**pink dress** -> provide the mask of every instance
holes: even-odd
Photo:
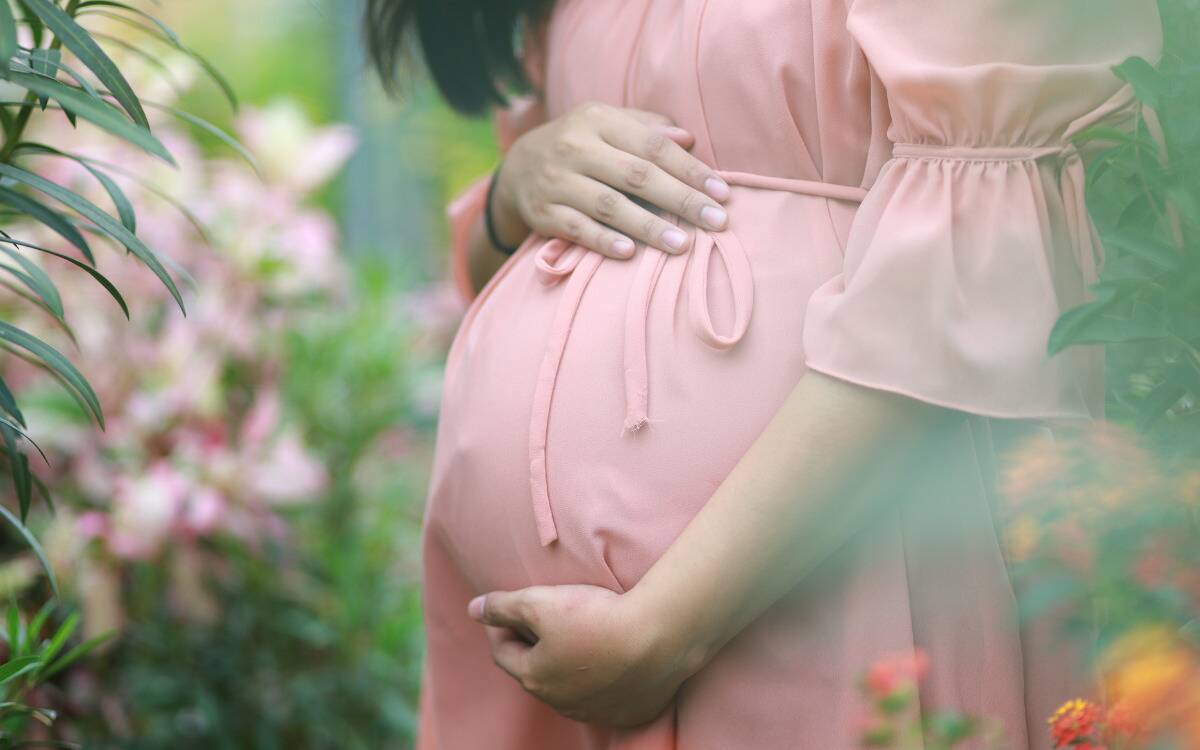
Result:
[[[1110,69],[1132,54],[1159,61],[1162,29],[1152,0],[558,0],[537,51],[545,54],[545,116],[556,117],[588,99],[662,112],[696,135],[695,153],[733,184],[728,231],[695,229],[692,251],[673,257],[642,245],[629,261],[609,260],[559,240],[532,235],[472,301],[450,351],[423,540],[424,600],[428,642],[420,742],[422,750],[558,750],[624,748],[700,750],[838,750],[856,746],[861,708],[855,680],[880,655],[922,647],[934,665],[921,702],[1001,719],[1013,748],[1048,747],[1044,718],[1082,686],[1056,659],[1064,650],[1038,629],[1018,625],[997,517],[996,457],[1011,438],[1065,421],[1102,416],[1100,351],[1078,347],[1048,359],[1047,336],[1059,313],[1085,300],[1102,253],[1084,203],[1084,165],[1089,157],[1068,144],[1075,132],[1096,122],[1129,129],[1137,107],[1131,91]],[[807,369],[958,410],[954,425],[930,439],[926,459],[890,488],[897,502],[821,572],[775,605],[683,686],[671,710],[645,729],[617,732],[564,719],[530,696],[491,662],[484,630],[466,617],[466,602],[481,592],[539,584],[588,583],[623,591],[633,587],[722,482]],[[483,196],[480,182],[454,205],[458,248]]]

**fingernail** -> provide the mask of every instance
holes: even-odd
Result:
[[[618,237],[613,240],[611,247],[613,251],[618,255],[622,257],[628,257],[632,255],[635,247],[633,241],[625,237]]]
[[[717,177],[709,177],[705,183],[705,189],[708,194],[715,199],[721,201],[728,199],[731,193],[729,185],[724,181]]]
[[[469,602],[467,610],[470,617],[474,620],[478,621],[482,619],[484,612],[484,605],[485,595],[481,595],[474,598]]]
[[[701,212],[701,218],[703,222],[713,229],[722,229],[725,225],[728,219],[727,213],[723,210],[719,208],[711,206],[705,206]]]
[[[683,232],[677,229],[668,229],[662,233],[662,238],[665,243],[672,248],[678,251],[683,249],[687,241],[687,235]]]
[[[691,132],[677,126],[662,126],[664,131],[668,136],[686,139],[691,137]]]

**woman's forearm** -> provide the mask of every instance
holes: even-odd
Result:
[[[729,640],[808,575],[866,524],[872,515],[875,492],[863,492],[867,479],[863,467],[872,467],[872,479],[877,482],[933,422],[949,412],[906,397],[854,385],[814,372],[806,374],[744,457],[663,556],[629,592],[635,608],[645,612],[637,619],[655,629],[664,649],[676,652],[689,672],[699,669]]]

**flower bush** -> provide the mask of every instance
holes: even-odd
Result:
[[[116,633],[97,661],[72,666],[57,677],[64,688],[45,697],[63,717],[54,736],[96,747],[247,747],[406,748],[412,736],[421,644],[413,552],[428,449],[443,353],[461,309],[449,284],[401,292],[371,268],[354,269],[338,252],[337,225],[314,199],[353,150],[355,136],[346,126],[314,126],[296,104],[283,101],[244,111],[236,120],[239,156],[222,144],[219,158],[205,153],[185,127],[150,114],[157,135],[174,153],[180,169],[165,168],[118,144],[67,129],[65,120],[39,124],[38,138],[70,137],[76,152],[109,167],[124,193],[138,206],[138,233],[172,259],[185,287],[186,319],[144,269],[106,268],[115,285],[130,290],[131,325],[106,291],[87,278],[54,277],[78,325],[68,330],[32,310],[9,306],[4,313],[71,351],[106,407],[107,429],[99,435],[89,429],[83,412],[43,370],[17,361],[3,368],[50,463],[37,473],[57,501],[44,533],[46,551],[67,595],[79,602],[85,633]],[[37,159],[43,173],[97,200],[105,197],[77,162]],[[190,67],[169,54],[161,60],[186,87]],[[25,574],[8,587],[16,591],[33,580]],[[130,64],[130,78],[154,73]],[[169,99],[174,90],[160,86],[155,96]]]
[[[79,409],[66,402],[42,370],[12,366],[8,382],[28,402],[27,417],[54,469],[42,478],[65,501],[49,530],[50,554],[65,577],[114,578],[126,562],[158,560],[166,547],[191,564],[174,566],[181,576],[199,575],[197,542],[214,535],[231,535],[251,545],[286,533],[279,508],[319,496],[327,481],[324,468],[308,449],[296,426],[286,424],[280,402],[281,336],[308,299],[344,296],[344,270],[336,255],[336,232],[331,218],[305,205],[309,194],[331,176],[352,148],[353,138],[344,128],[309,130],[291,107],[283,103],[263,111],[246,111],[237,126],[249,148],[291,140],[302,144],[290,158],[266,161],[262,179],[242,163],[227,159],[206,160],[184,134],[162,122],[158,130],[182,163],[176,175],[109,141],[74,135],[77,152],[140,176],[122,187],[142,207],[138,228],[191,276],[191,314],[185,318],[149,274],[122,268],[114,274],[123,288],[137,290],[130,304],[132,324],[122,324],[122,311],[87,278],[71,274],[57,281],[82,323],[71,338],[25,307],[10,314],[43,337],[75,344],[79,361],[108,411],[107,429],[97,437]],[[96,189],[85,169],[73,161],[47,161],[43,169],[57,181],[86,194]],[[119,625],[120,603],[85,600],[85,628],[91,633]],[[176,604],[198,616],[213,615],[214,604],[196,597],[179,596]],[[195,586],[181,581],[175,590],[197,594]],[[161,200],[151,190],[169,191],[173,202]],[[117,587],[97,586],[92,597]],[[61,134],[38,133],[48,140]]]

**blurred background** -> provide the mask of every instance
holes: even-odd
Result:
[[[0,513],[0,748],[386,750],[413,746],[422,655],[418,537],[446,352],[464,308],[449,279],[445,204],[498,159],[491,123],[451,115],[415,70],[395,98],[385,96],[363,61],[357,0],[0,0],[0,349],[0,467],[5,477]],[[1200,0],[1162,0],[1168,52],[1160,66],[1132,59],[1116,70],[1157,115],[1089,164],[1088,202],[1108,254],[1098,300],[1066,314],[1048,344],[1108,343],[1108,422],[1067,436],[1030,441],[1012,456],[999,483],[1009,509],[1002,532],[1026,617],[1058,611],[1068,629],[1099,636],[1087,658],[1108,701],[1071,700],[1047,723],[1057,747],[1200,749],[1200,158]],[[865,746],[894,747],[898,737],[924,737],[926,749],[971,746],[984,722],[944,713],[924,724],[913,697],[923,658],[910,654],[871,668],[863,699],[882,733],[864,737]],[[85,47],[66,45],[41,21],[64,8],[111,55],[146,108],[153,143]],[[154,250],[182,290],[186,316],[132,234]]]
[[[102,433],[43,370],[18,362],[3,369],[50,468],[33,461],[54,502],[54,514],[35,509],[29,520],[65,594],[48,621],[78,614],[76,639],[109,636],[96,650],[27,694],[26,701],[59,712],[52,736],[99,748],[407,748],[412,744],[421,650],[417,581],[417,534],[445,352],[462,307],[448,280],[444,204],[453,193],[493,165],[495,146],[489,122],[466,122],[443,109],[417,74],[395,100],[386,98],[363,62],[358,3],[347,0],[206,0],[143,5],[218,69],[236,93],[238,109],[187,55],[151,38],[145,17],[123,23],[102,6],[80,19],[112,55],[141,97],[196,115],[238,141],[148,106],[155,132],[181,165],[175,170],[94,128],[71,126],[53,111],[34,115],[29,132],[111,166],[137,212],[137,236],[192,275],[186,319],[145,267],[101,257],[99,266],[127,298],[131,323],[101,286],[85,275],[57,277],[72,328],[68,334],[36,308],[5,305],[5,317],[66,351],[95,387],[107,421]],[[25,601],[24,618],[49,594],[33,555],[15,538],[0,572],[0,597]],[[74,162],[29,159],[41,172],[102,202],[103,195]],[[238,149],[252,153],[259,175]]]

